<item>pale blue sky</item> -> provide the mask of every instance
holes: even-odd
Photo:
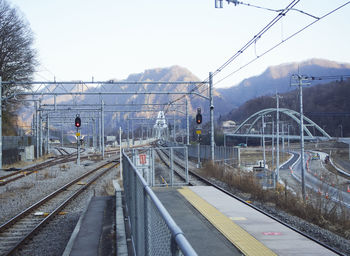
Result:
[[[130,74],[142,72],[146,69],[179,65],[187,68],[202,80],[208,76],[209,71],[214,71],[246,43],[278,13],[265,11],[241,5],[237,6],[224,4],[224,9],[214,9],[214,0],[135,0],[131,1],[111,0],[9,0],[9,2],[20,9],[28,20],[36,38],[35,46],[38,51],[41,65],[35,78],[37,80],[53,80],[54,74],[57,80],[90,80],[93,75],[95,80],[124,79]],[[270,53],[219,84],[218,87],[225,87],[233,85],[248,77],[260,74],[269,66],[294,61],[300,61],[312,58],[323,58],[341,62],[350,62],[349,48],[350,44],[350,4],[339,11],[324,19]],[[249,49],[215,78],[214,82],[230,73],[292,33],[314,19],[295,11],[291,11],[280,23],[276,25],[257,42],[256,46]],[[329,11],[346,2],[346,0],[301,0],[296,7],[317,16],[321,16]],[[292,0],[248,0],[242,2],[278,9],[287,6]]]

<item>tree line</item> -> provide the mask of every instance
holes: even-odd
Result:
[[[31,81],[36,67],[38,64],[36,51],[33,46],[34,40],[34,36],[29,24],[17,8],[13,7],[5,0],[0,0],[0,74],[2,81],[11,81],[16,82]],[[9,135],[16,135],[17,110],[23,105],[23,97],[13,97],[13,93],[31,88],[30,85],[26,84],[19,86],[15,86],[13,82],[12,84],[2,85],[1,87],[3,99],[1,109],[2,107],[2,131],[4,136]]]

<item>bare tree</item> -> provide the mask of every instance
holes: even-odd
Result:
[[[34,37],[28,23],[16,8],[11,7],[6,0],[0,0],[0,76],[2,77],[2,81],[30,81],[37,65],[36,52],[33,48]],[[2,104],[3,114],[4,132],[7,133],[6,125],[10,126],[16,118],[15,112],[21,105],[19,100],[17,97],[17,101],[11,100]],[[2,95],[8,96],[19,90],[28,89],[30,85],[14,86],[13,84],[5,85],[3,83],[2,90]]]

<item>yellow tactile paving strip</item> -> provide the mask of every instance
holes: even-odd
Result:
[[[187,187],[182,187],[184,188],[178,189],[179,193],[181,194],[210,222],[232,243],[245,255],[254,256],[277,255],[259,241],[252,236],[226,216],[219,211],[218,210]]]

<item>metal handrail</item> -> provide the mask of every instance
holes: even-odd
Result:
[[[127,155],[123,152],[123,158],[126,158],[135,173],[142,184],[145,192],[150,198],[159,212],[169,229],[172,235],[173,239],[174,239],[184,255],[193,256],[197,255],[197,254],[188,241],[180,228],[173,219],[168,212],[161,202],[150,187],[146,182],[139,172],[137,170],[135,166]]]

